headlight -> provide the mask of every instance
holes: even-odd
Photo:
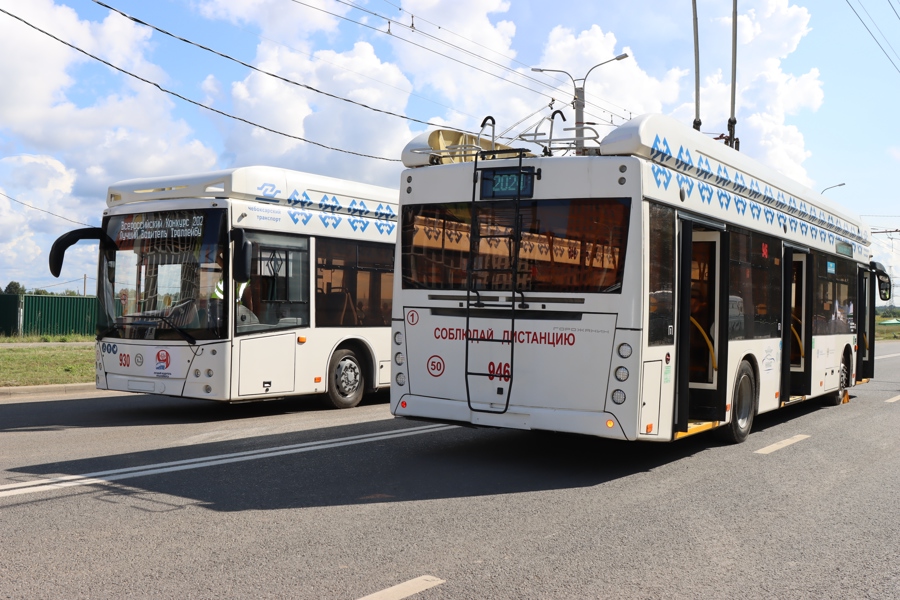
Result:
[[[623,382],[627,380],[629,376],[629,371],[624,367],[618,367],[615,372],[615,377],[618,381]]]
[[[621,343],[618,348],[618,353],[621,358],[627,359],[632,355],[633,351],[632,347],[627,343]]]
[[[394,358],[395,362],[398,366],[402,366],[405,362],[405,357],[402,352],[397,352],[399,353],[396,353]]]
[[[404,341],[404,337],[402,331],[398,331],[394,333],[394,340],[395,344],[400,345],[402,345]]]
[[[401,372],[397,374],[395,379],[396,383],[400,386],[405,386],[407,379],[405,374]]]
[[[626,399],[626,395],[625,395],[624,391],[620,390],[621,389],[617,389],[612,392],[611,398],[615,404],[620,405],[624,403]]]

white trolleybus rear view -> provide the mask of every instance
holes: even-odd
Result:
[[[837,211],[821,196],[725,146],[665,116],[649,115],[627,122],[577,156],[552,156],[552,151],[573,141],[532,137],[546,148],[543,158],[475,139],[448,146],[447,131],[424,134],[406,146],[400,196],[401,215],[393,321],[394,373],[390,408],[395,415],[485,426],[574,432],[618,439],[667,441],[714,428],[731,442],[744,441],[757,414],[815,397],[841,404],[848,388],[874,374],[874,312],[876,287],[884,300],[890,296],[890,281],[881,265],[869,261],[869,232],[862,223]]]
[[[276,168],[248,167],[195,175],[126,181],[110,187],[101,227],[73,231],[57,239],[50,256],[50,270],[58,277],[66,248],[83,238],[100,241],[96,378],[97,388],[233,402],[326,392],[334,407],[355,407],[364,391],[390,385],[390,318],[392,307],[394,245],[397,225],[397,194],[395,190]]]

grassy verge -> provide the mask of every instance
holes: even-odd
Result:
[[[87,383],[95,381],[95,348],[91,346],[71,346],[49,345],[45,347],[17,347],[9,345],[0,349],[0,387],[60,384]]]
[[[52,336],[48,335],[16,336],[7,336],[0,334],[0,344],[40,343],[53,342],[95,342],[95,335],[78,335],[74,334],[62,335],[56,335]]]

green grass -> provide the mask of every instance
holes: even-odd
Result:
[[[40,343],[55,342],[95,342],[95,335],[90,335],[67,334],[61,335],[42,335],[20,336],[7,336],[0,333],[0,344]]]
[[[87,383],[95,382],[95,348],[91,346],[75,346],[53,345],[30,347],[16,347],[12,345],[0,346],[0,387],[5,387],[60,384]]]

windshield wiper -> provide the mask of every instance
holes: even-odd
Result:
[[[141,318],[148,319],[157,319],[167,324],[187,342],[191,345],[196,345],[196,339],[190,334],[175,324],[170,318],[160,314],[153,315],[143,314],[133,314],[131,315],[124,315],[118,318],[127,319],[137,319]],[[135,321],[131,325],[153,325],[154,323],[148,320],[147,322]],[[108,333],[113,330],[118,329],[119,325],[117,325],[104,333]]]

